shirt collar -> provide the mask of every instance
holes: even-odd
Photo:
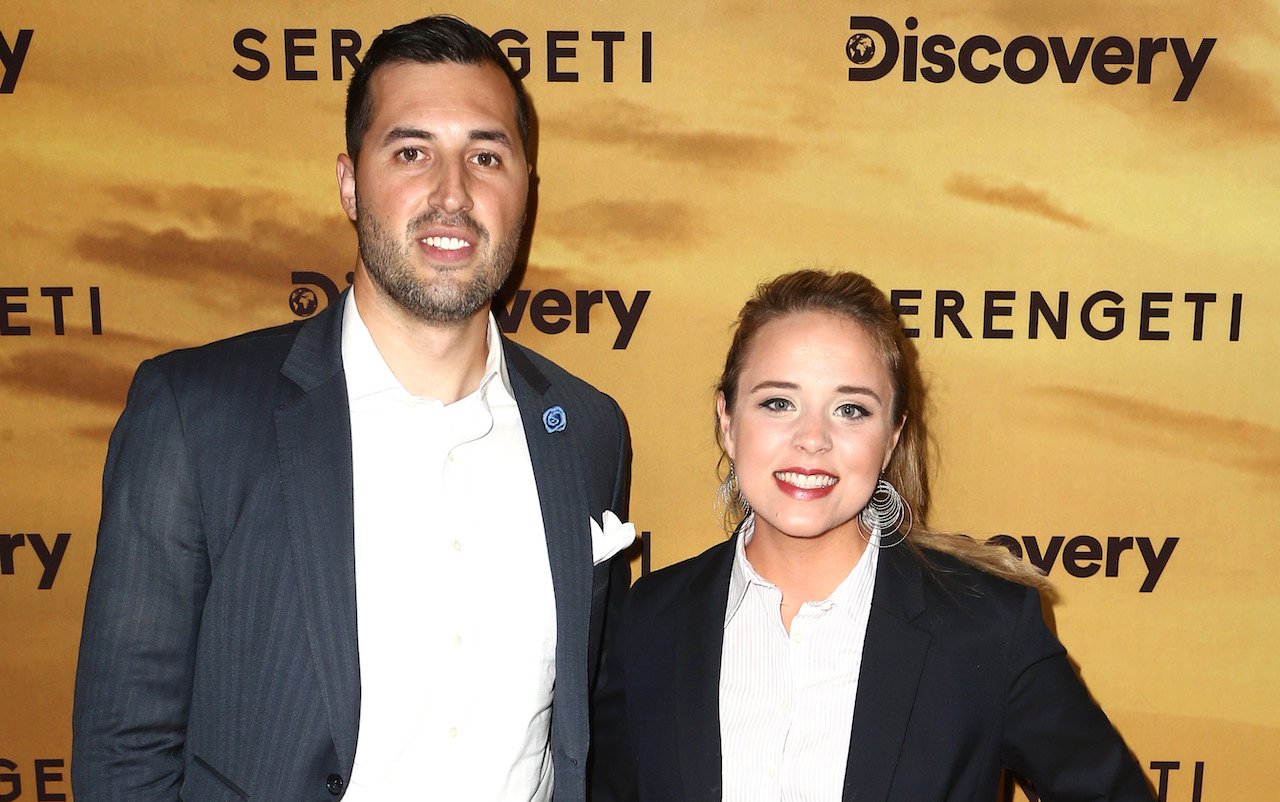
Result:
[[[745,547],[754,535],[754,511],[745,518],[739,528],[731,571],[724,626],[727,627],[744,600],[750,587],[777,588],[774,584],[760,576],[751,564],[745,553]],[[851,617],[855,614],[855,605],[860,596],[859,588],[869,581],[873,582],[878,560],[879,536],[876,532],[853,570],[841,582],[828,598],[817,605],[825,610],[833,608]]]
[[[345,298],[342,332],[342,357],[349,399],[355,400],[386,393],[411,401],[432,400],[412,396],[401,384],[385,361],[360,315],[355,303],[354,291],[348,291]],[[489,407],[515,405],[515,399],[511,384],[500,333],[493,315],[489,313],[486,334],[487,353],[484,371],[478,391],[485,404]]]
[[[735,545],[724,624],[726,628],[740,606],[750,586],[756,584],[766,587],[774,587],[771,583],[759,576],[745,555],[745,546],[754,535],[754,513],[750,513],[741,523],[738,530]]]

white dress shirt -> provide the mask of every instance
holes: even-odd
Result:
[[[793,618],[789,635],[781,618],[782,592],[755,571],[744,551],[754,532],[754,519],[746,521],[737,540],[726,611],[720,685],[720,723],[724,802],[833,802],[842,796],[864,641],[874,585],[878,548],[869,545],[853,570],[825,601],[804,603]]]
[[[342,351],[352,423],[356,590],[361,699],[357,749],[346,802],[429,800],[485,800],[549,802],[553,783],[549,731],[555,672],[556,616],[545,534],[525,435],[507,374],[496,323],[489,321],[485,375],[478,390],[452,404],[411,395],[388,368],[348,294],[343,322]]]

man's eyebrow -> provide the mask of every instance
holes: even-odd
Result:
[[[483,141],[496,142],[503,145],[509,149],[514,149],[513,144],[509,136],[501,130],[495,129],[474,129],[469,132],[469,139],[472,141]]]
[[[397,127],[390,130],[383,139],[383,146],[388,145],[400,140],[409,139],[416,139],[426,141],[433,141],[437,138],[434,133],[423,129],[411,127]],[[511,149],[515,149],[512,141],[506,133],[499,129],[472,129],[468,134],[468,140],[473,141],[495,142]]]
[[[390,130],[384,138],[383,145],[387,145],[399,140],[408,139],[434,140],[436,136],[432,133],[423,129],[408,127],[397,127]]]

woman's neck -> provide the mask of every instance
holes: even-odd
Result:
[[[814,537],[796,537],[784,534],[757,517],[752,539],[745,547],[747,557],[756,573],[782,590],[782,621],[789,631],[791,621],[803,603],[821,601],[829,597],[854,568],[868,547],[853,523]]]

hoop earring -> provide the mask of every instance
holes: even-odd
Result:
[[[889,481],[879,478],[867,504],[857,517],[858,527],[863,539],[881,548],[890,548],[904,542],[912,528],[913,518],[909,504]],[[897,533],[901,536],[892,543],[875,543],[871,538],[883,532]]]
[[[743,516],[751,514],[751,506],[742,494],[733,462],[730,460],[728,473],[716,491],[715,505],[717,509],[722,511],[727,510],[734,505],[735,497],[742,510]]]

